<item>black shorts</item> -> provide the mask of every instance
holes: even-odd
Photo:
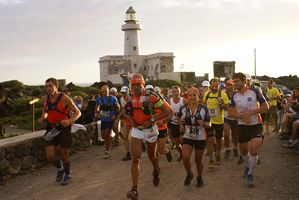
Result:
[[[158,138],[165,138],[167,136],[168,130],[166,129],[162,129],[164,130],[159,130]]]
[[[105,122],[101,121],[101,130],[106,129],[112,129],[113,127],[113,121],[109,122]]]
[[[180,134],[180,132],[179,125],[177,124],[168,123],[168,126],[171,131],[172,137],[174,138],[178,138]]]
[[[237,127],[238,126],[238,122],[239,121],[235,120],[224,118],[224,123],[225,123],[233,127]]]
[[[214,135],[217,139],[221,139],[223,136],[223,134],[224,124],[213,124],[212,123],[211,128],[206,128],[206,130],[208,138],[210,137],[214,137]]]
[[[186,144],[191,146],[195,148],[196,149],[204,150],[206,147],[206,140],[194,140],[186,138],[183,138],[183,145]]]
[[[46,146],[56,146],[60,145],[60,147],[65,148],[71,148],[72,146],[72,139],[71,130],[71,126],[69,126],[67,127],[62,129],[61,133],[56,136],[50,141],[46,141]]]
[[[263,128],[262,124],[259,124],[255,125],[238,125],[238,142],[241,143],[249,142],[251,139],[256,138],[261,138],[263,136],[262,133]]]

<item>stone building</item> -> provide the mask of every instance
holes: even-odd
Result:
[[[221,77],[225,77],[232,78],[232,77],[235,72],[235,61],[214,61],[213,65],[214,71],[214,76]]]
[[[107,81],[109,80],[114,83],[119,84],[123,83],[121,75],[126,73],[130,74],[139,73],[143,75],[146,80],[169,79],[180,81],[180,76],[179,72],[174,73],[174,62],[173,64],[174,57],[172,52],[166,52],[156,53],[148,55],[140,55],[140,32],[142,28],[138,21],[136,17],[136,12],[131,6],[126,12],[126,17],[125,24],[122,25],[122,31],[124,31],[124,55],[110,55],[104,56],[99,58],[100,70],[100,81]]]

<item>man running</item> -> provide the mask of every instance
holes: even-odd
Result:
[[[54,78],[48,78],[45,83],[47,96],[43,96],[43,106],[42,115],[38,122],[43,123],[46,119],[46,128],[47,132],[45,136],[46,140],[46,148],[45,148],[47,160],[57,167],[56,182],[61,182],[62,185],[66,185],[69,184],[71,178],[70,173],[70,166],[69,155],[72,144],[71,130],[71,126],[81,115],[80,111],[74,103],[71,98],[64,94],[58,91],[58,81]],[[56,152],[59,152],[61,160],[55,158]],[[56,134],[52,139],[51,134]]]
[[[209,169],[213,169],[215,164],[214,156],[213,155],[213,154],[215,150],[216,158],[216,164],[221,164],[221,160],[220,153],[222,145],[222,141],[224,125],[224,110],[228,108],[227,107],[229,102],[229,100],[226,93],[220,90],[219,86],[220,82],[220,78],[216,77],[212,79],[211,78],[210,85],[211,83],[210,90],[206,91],[203,98],[203,102],[207,107],[209,111],[211,123],[211,128],[207,128],[208,139],[207,150],[207,154],[210,158],[209,165]],[[215,138],[216,140],[216,145],[214,150]]]
[[[170,111],[164,104],[163,100],[153,93],[147,93],[144,88],[145,82],[143,76],[139,74],[134,74],[131,79],[132,97],[128,101],[126,108],[126,114],[124,115],[130,122],[133,126],[131,133],[131,151],[133,159],[131,169],[133,186],[131,190],[127,194],[127,198],[132,199],[138,199],[137,184],[138,186],[139,169],[140,161],[142,150],[142,144],[144,139],[147,143],[147,148],[148,156],[153,166],[153,182],[154,186],[158,186],[160,179],[159,177],[160,169],[157,156],[156,155],[156,146],[158,135],[158,129],[155,123],[160,120],[164,120],[170,113]],[[159,115],[155,116],[155,109],[158,109],[162,111]]]
[[[265,112],[269,109],[268,103],[260,90],[252,88],[246,85],[246,78],[245,74],[241,73],[235,73],[233,77],[235,88],[237,91],[232,97],[230,106],[228,110],[228,115],[233,118],[238,119],[238,136],[240,152],[244,160],[245,166],[244,174],[247,179],[248,186],[251,187],[253,186],[253,171],[257,164],[258,160],[258,151],[261,146],[262,142],[262,125],[261,120],[260,113]]]
[[[103,159],[108,159],[110,156],[111,136],[111,131],[113,127],[113,123],[120,108],[117,98],[114,96],[110,96],[109,93],[109,86],[105,84],[106,85],[102,85],[101,90],[101,95],[96,99],[97,105],[95,111],[95,116],[99,118],[101,121],[101,133],[102,137],[105,141],[104,142],[105,146],[105,150],[104,154]]]
[[[233,153],[234,157],[239,157],[238,146],[237,129],[238,121],[233,118],[228,117],[228,114],[226,110],[225,109],[224,116],[224,145],[226,148],[224,158],[227,159],[229,158],[231,152],[230,143],[230,136],[231,136],[233,144]],[[225,91],[228,97],[230,102],[231,102],[232,95],[234,94],[234,84],[232,79],[228,79],[226,82],[225,87]]]
[[[182,145],[181,147],[182,141],[182,136],[180,133],[179,126],[177,118],[177,114],[179,113],[181,107],[182,107],[187,104],[187,102],[184,98],[180,96],[181,92],[181,91],[180,87],[175,85],[171,88],[173,97],[169,100],[169,103],[174,113],[174,115],[171,119],[168,124],[169,130],[169,135],[177,150],[179,154],[177,161],[181,161],[182,159]]]

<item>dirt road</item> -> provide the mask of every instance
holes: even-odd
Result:
[[[237,159],[232,157],[225,161],[213,171],[206,170],[208,161],[205,157],[204,170],[204,188],[197,188],[195,178],[189,187],[184,186],[185,171],[181,162],[174,162],[168,163],[163,156],[160,163],[161,171],[161,179],[159,187],[155,188],[152,183],[152,168],[147,158],[146,154],[142,154],[141,171],[139,185],[139,199],[144,200],[191,200],[196,199],[237,200],[241,199],[246,200],[252,199],[263,200],[281,199],[295,200],[299,200],[299,155],[294,154],[294,149],[286,149],[282,148],[283,141],[278,140],[278,135],[266,136],[261,153],[261,163],[255,170],[255,188],[248,188],[246,184],[246,180],[242,178],[243,167],[236,164]],[[66,186],[61,186],[53,181],[55,174],[55,169],[49,165],[30,174],[21,176],[9,181],[6,185],[0,187],[0,199],[3,200],[53,200],[89,200],[98,199],[109,200],[126,199],[126,193],[131,187],[130,162],[120,161],[125,152],[123,146],[116,147],[112,151],[112,158],[107,160],[102,160],[103,146],[94,146],[87,151],[76,154],[71,157],[72,167],[72,181],[70,185]],[[193,171],[195,174],[195,167],[193,162]]]

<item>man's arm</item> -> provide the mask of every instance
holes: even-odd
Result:
[[[46,96],[43,96],[42,99],[43,104],[42,102],[43,107],[42,110],[42,114],[40,118],[39,119],[39,123],[42,124],[43,124],[43,122],[46,118],[47,120],[48,113],[47,115],[46,108],[46,102],[47,104],[46,100]]]
[[[72,113],[72,117],[71,115],[70,118],[66,120],[63,120],[59,123],[63,126],[66,127],[70,125],[76,121],[81,115],[81,113],[77,106],[74,103],[71,98],[66,95],[63,96],[63,101],[66,107],[67,105]]]

